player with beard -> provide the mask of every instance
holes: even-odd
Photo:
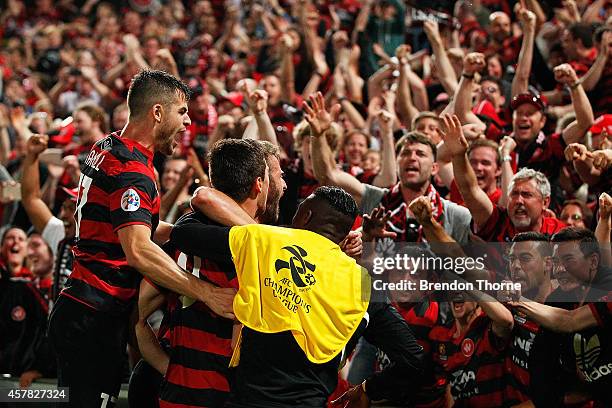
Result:
[[[508,208],[504,209],[494,204],[479,186],[477,178],[472,167],[469,163],[467,156],[468,144],[457,116],[447,116],[444,119],[447,132],[443,134],[445,145],[451,153],[456,182],[474,221],[474,233],[488,242],[504,242],[513,238],[516,233],[520,232],[533,231],[551,235],[563,228],[565,224],[556,219],[545,215],[550,201],[551,190],[549,181],[543,174],[534,170],[527,168],[521,170],[513,176],[509,188]]]
[[[291,229],[265,226],[250,226],[222,228],[192,223],[174,227],[171,238],[188,254],[203,251],[222,260],[233,259],[240,277],[240,291],[249,292],[255,283],[251,280],[245,285],[243,280],[254,275],[245,271],[275,274],[274,270],[250,265],[241,255],[275,258],[283,242],[296,242],[316,264],[317,278],[308,280],[313,292],[302,296],[313,304],[304,307],[308,316],[303,317],[322,331],[304,329],[309,351],[304,350],[304,343],[296,342],[295,331],[288,330],[280,320],[288,317],[286,311],[276,310],[271,318],[262,322],[272,325],[270,330],[259,330],[243,319],[239,362],[229,404],[238,407],[305,406],[322,406],[336,386],[338,365],[341,361],[340,353],[345,344],[347,356],[362,335],[374,344],[378,344],[390,357],[395,364],[384,372],[371,378],[341,398],[340,404],[350,401],[362,403],[387,397],[399,386],[399,380],[405,385],[421,371],[421,350],[405,323],[387,303],[372,302],[368,308],[369,324],[362,317],[367,305],[353,306],[350,313],[345,308],[347,301],[363,301],[360,285],[355,286],[355,263],[339,253],[338,245],[350,230],[357,211],[354,201],[346,192],[336,188],[320,187],[315,193],[301,204],[294,218]],[[341,278],[348,289],[332,295],[315,284]],[[258,300],[254,300],[246,309],[236,305],[248,305],[236,297],[234,308],[247,313],[257,310]],[[208,242],[215,244],[202,247],[189,238],[194,235],[209,236]],[[308,352],[320,347],[326,350],[324,357],[318,354],[316,358]],[[267,288],[261,298],[262,302],[274,301]],[[328,336],[328,327],[328,319],[333,319],[334,335]],[[257,239],[277,241],[270,244],[263,242],[256,244]],[[332,296],[334,302],[314,300]],[[335,346],[328,348],[325,344],[333,338]],[[327,268],[337,268],[343,273],[335,274]],[[350,327],[344,324],[351,315]],[[271,265],[268,261],[263,261],[258,265]],[[320,257],[332,256],[325,262]],[[262,252],[255,248],[266,248]],[[263,281],[261,276],[255,279]]]
[[[170,407],[176,404],[207,407],[223,407],[229,395],[230,381],[228,368],[232,350],[231,344],[233,321],[216,314],[201,302],[185,297],[177,298],[176,294],[166,294],[146,279],[141,284],[139,303],[139,320],[136,326],[136,334],[144,359],[165,377],[159,391],[160,407]],[[280,197],[282,193],[282,180],[279,172],[275,173],[280,191],[272,191],[272,184],[268,182],[270,175],[262,142],[250,140],[225,139],[215,144],[208,156],[212,185],[231,198],[246,214],[249,219],[261,220],[267,210],[266,199],[270,194]],[[176,245],[171,239],[164,248],[180,265],[202,279],[221,287],[238,289],[235,267],[230,263],[218,263],[197,254],[186,254],[177,249]],[[165,319],[170,329],[167,336],[169,352],[163,351],[146,320],[151,313],[162,305],[165,297],[169,299]],[[179,218],[175,226],[193,223],[218,225],[198,211]]]
[[[28,140],[26,146],[26,154],[23,164],[23,174],[21,186],[22,196],[22,203],[35,230],[39,232],[51,249],[55,257],[55,264],[53,276],[53,287],[51,297],[54,302],[57,298],[59,292],[63,289],[72,270],[73,257],[72,248],[74,241],[76,226],[74,215],[78,193],[78,189],[65,190],[67,197],[62,204],[58,217],[54,216],[51,211],[41,198],[39,164],[39,156],[47,148],[48,136],[44,135],[32,135]]]
[[[91,407],[116,403],[121,381],[129,315],[137,296],[142,275],[175,292],[204,302],[220,315],[230,317],[233,291],[216,287],[184,271],[155,244],[167,241],[171,226],[158,220],[159,200],[153,164],[154,151],[171,155],[190,121],[187,111],[189,89],[173,76],[161,71],[143,71],[133,78],[128,95],[129,119],[121,134],[111,134],[94,145],[82,168],[76,214],[77,225],[74,267],[68,284],[61,293],[50,317],[49,335],[58,358],[58,385],[70,387],[70,406]]]

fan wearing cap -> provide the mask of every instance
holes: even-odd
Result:
[[[73,215],[76,209],[77,189],[62,189],[67,196],[63,202],[58,217],[54,216],[49,208],[41,198],[39,179],[39,156],[47,147],[48,139],[47,135],[32,135],[28,141],[26,147],[26,154],[23,166],[23,174],[21,187],[22,203],[35,229],[49,246],[56,258],[52,296],[54,300],[63,287],[72,270],[72,262],[73,258],[72,249],[76,227],[75,220]]]
[[[567,144],[579,142],[593,123],[594,117],[591,105],[581,82],[572,66],[568,64],[561,64],[553,69],[555,80],[569,89],[573,109],[576,115],[576,120],[566,127],[561,134],[545,135],[542,130],[546,122],[545,110],[547,105],[542,97],[529,91],[529,80],[533,57],[534,44],[535,16],[532,12],[523,9],[518,13],[526,30],[516,71],[512,84],[512,96],[511,107],[513,111],[513,130],[511,135],[517,143],[513,158],[505,157],[501,160],[511,160],[517,163],[518,168],[527,167],[540,171],[553,180],[557,178],[563,161],[563,150]]]

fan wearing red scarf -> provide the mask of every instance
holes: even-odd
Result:
[[[422,229],[408,208],[408,203],[421,196],[428,196],[433,206],[433,216],[458,243],[465,243],[468,238],[471,216],[467,209],[442,198],[431,183],[432,176],[436,175],[438,171],[436,160],[437,148],[426,135],[415,131],[406,134],[396,143],[396,165],[400,182],[388,190],[359,182],[356,178],[337,168],[331,149],[324,137],[314,137],[312,141],[312,159],[315,176],[322,185],[334,185],[342,188],[351,194],[360,207],[360,213],[367,214],[381,204],[391,215],[387,225],[388,229],[396,234],[396,241],[423,242]],[[326,111],[322,100],[314,109]],[[338,113],[338,106],[333,106],[331,117]]]

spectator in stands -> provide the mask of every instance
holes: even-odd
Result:
[[[25,265],[25,260],[27,248],[26,246],[27,238],[26,234],[21,228],[8,226],[3,233],[0,242],[0,275],[1,279],[11,279],[30,280],[32,274]]]

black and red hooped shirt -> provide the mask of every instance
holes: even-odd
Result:
[[[153,153],[138,143],[115,134],[111,134],[94,145],[81,169],[81,178],[79,184],[79,194],[75,216],[77,223],[77,241],[73,248],[74,258],[73,270],[68,284],[60,295],[67,296],[99,311],[125,313],[137,295],[141,274],[127,264],[126,257],[118,238],[117,231],[124,227],[132,225],[144,225],[150,228],[152,235],[157,226],[160,201],[153,165]]]

